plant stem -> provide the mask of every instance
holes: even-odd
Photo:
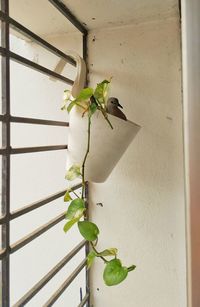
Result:
[[[91,122],[91,118],[89,114],[88,115],[88,133],[87,148],[84,159],[82,165],[82,199],[84,198],[85,192],[85,164],[87,159],[88,153],[89,155],[90,145],[90,138]]]
[[[106,111],[99,102],[98,104],[94,96],[91,96],[90,101],[91,99],[91,103],[95,103],[97,106],[98,110],[100,110],[103,115],[105,119],[108,123],[112,130],[113,128],[113,127],[109,119]]]
[[[98,256],[98,254],[99,254],[94,245],[93,242],[90,241],[90,244],[92,248],[97,255],[97,257],[101,258],[105,263],[109,262],[102,256]]]

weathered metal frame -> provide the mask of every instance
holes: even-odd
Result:
[[[23,247],[47,231],[52,227],[64,219],[66,213],[61,214],[14,243],[10,245],[10,222],[17,218],[41,207],[63,196],[65,192],[64,190],[58,192],[34,203],[25,206],[12,212],[10,210],[10,163],[11,155],[37,152],[53,150],[66,150],[68,144],[51,146],[42,146],[19,148],[12,148],[10,139],[11,129],[11,123],[32,124],[57,126],[68,127],[70,123],[50,120],[12,116],[10,110],[10,61],[13,60],[34,70],[52,77],[69,85],[74,85],[72,80],[49,69],[33,62],[15,53],[10,50],[9,40],[10,28],[11,28],[29,38],[50,52],[63,59],[70,65],[76,66],[76,62],[72,58],[44,40],[40,37],[9,16],[9,0],[1,0],[1,9],[0,13],[1,27],[1,44],[0,51],[2,67],[2,115],[0,115],[0,120],[2,124],[2,147],[0,150],[0,155],[2,155],[2,215],[0,218],[0,225],[2,225],[2,248],[0,251],[0,258],[2,261],[2,306],[6,307],[10,307],[10,255]],[[24,306],[41,289],[84,247],[86,256],[89,250],[88,243],[83,240],[53,268],[17,302],[14,306]],[[48,1],[65,16],[83,35],[83,56],[86,61],[87,54],[87,30],[61,1],[55,0]],[[51,306],[71,283],[86,265],[86,257],[45,304],[45,306]],[[86,296],[80,302],[79,306],[90,306],[89,273],[86,267]],[[86,190],[86,201],[88,204],[88,184]],[[81,187],[80,184],[71,188],[75,190]]]

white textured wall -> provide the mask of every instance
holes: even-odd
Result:
[[[94,307],[186,307],[185,221],[184,202],[182,125],[181,80],[180,41],[180,31],[178,18],[166,20],[130,26],[92,31],[89,36],[89,58],[90,80],[92,85],[113,75],[111,95],[119,98],[129,119],[141,125],[141,130],[107,181],[103,184],[91,184],[90,195],[91,199],[90,210],[93,221],[97,223],[101,231],[99,241],[98,248],[113,247],[119,247],[119,256],[126,265],[137,264],[136,272],[131,272],[126,281],[118,286],[109,288],[104,285],[102,278],[103,263],[97,260],[91,272]],[[103,202],[103,208],[96,206],[96,202]]]

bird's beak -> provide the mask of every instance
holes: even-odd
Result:
[[[119,103],[118,102],[118,107],[122,108],[123,110],[123,106]]]

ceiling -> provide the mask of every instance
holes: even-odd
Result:
[[[100,0],[62,0],[63,2],[72,12],[89,30],[123,25],[134,23],[135,24],[148,21],[176,16],[178,13],[178,0]],[[10,0],[10,15],[15,19],[36,33],[43,36],[48,35],[57,34],[75,31],[75,29],[59,11],[54,8],[52,4],[50,4],[48,0]]]
[[[79,20],[87,25],[88,29],[105,28],[105,27],[118,26],[126,24],[137,23],[149,21],[157,19],[166,18],[170,17],[177,16],[178,12],[178,0],[99,0],[61,0],[71,11]]]

